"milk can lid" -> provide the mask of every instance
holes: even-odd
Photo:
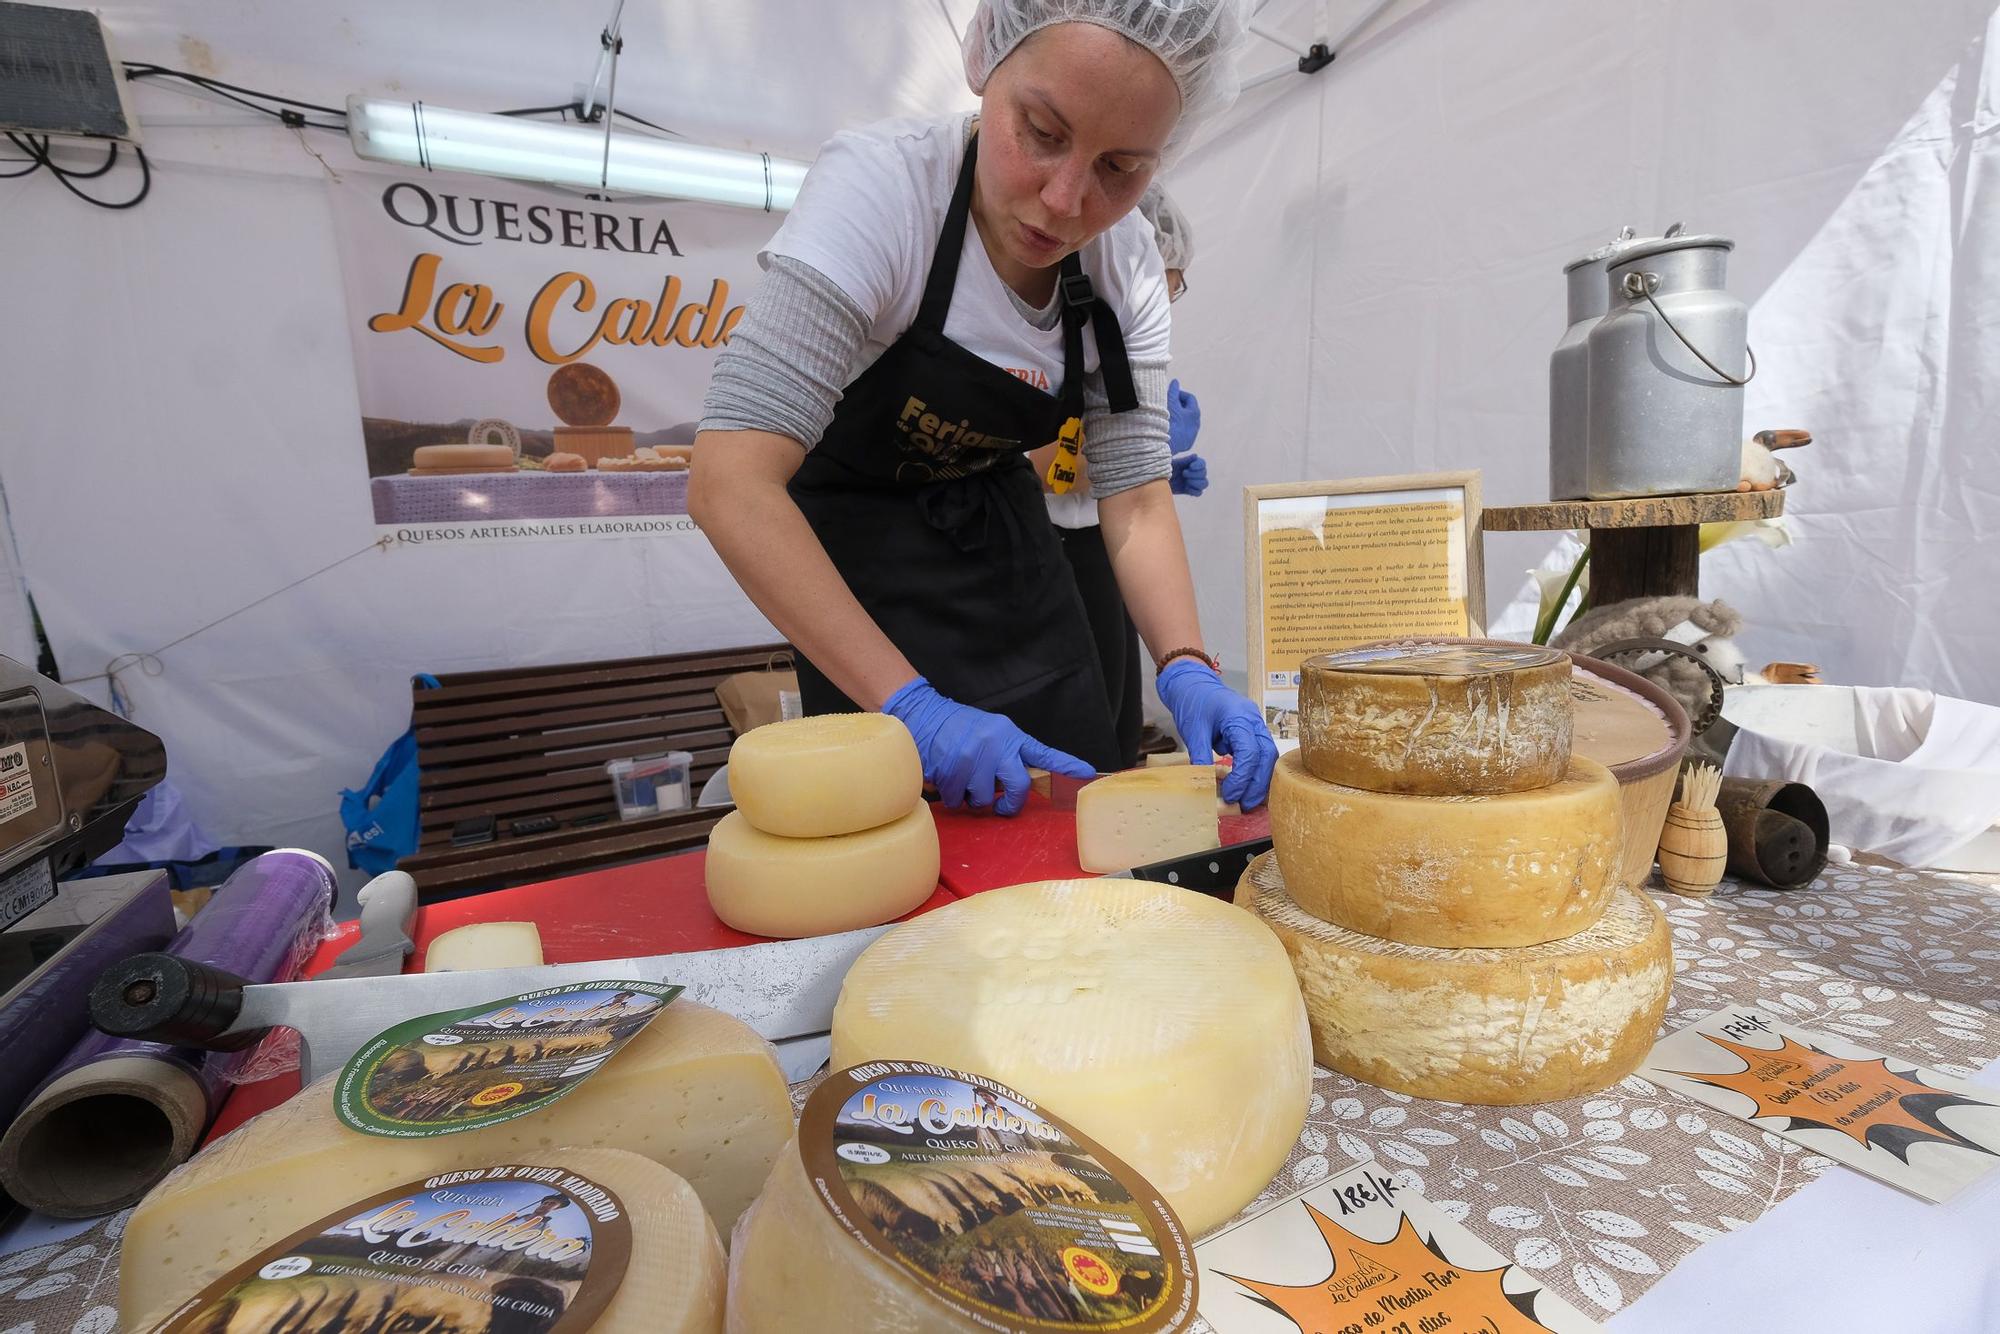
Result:
[[[1635,243],[1624,249],[1610,261],[1610,266],[1622,266],[1638,260],[1683,249],[1712,248],[1726,251],[1733,250],[1734,242],[1731,238],[1710,234],[1697,234],[1660,238],[1651,238]]]

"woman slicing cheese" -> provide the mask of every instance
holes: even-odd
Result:
[[[964,37],[968,81],[982,99],[979,116],[890,123],[836,136],[822,151],[792,212],[763,255],[768,274],[714,369],[691,484],[689,509],[752,599],[806,656],[799,675],[808,713],[878,708],[906,724],[944,801],[1017,812],[1026,797],[1029,764],[1083,778],[1118,761],[1099,658],[1026,450],[1081,435],[1117,584],[1158,669],[1158,691],[1197,760],[1212,748],[1236,759],[1221,795],[1248,807],[1263,803],[1276,751],[1258,708],[1225,686],[1202,644],[1188,564],[1168,485],[1167,290],[1149,224],[1132,210],[1162,160],[1234,96],[1233,49],[1244,25],[1238,0],[981,0]]]

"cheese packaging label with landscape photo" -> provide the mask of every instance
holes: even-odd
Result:
[[[556,1166],[501,1165],[447,1173],[379,1193],[308,1225],[239,1264],[180,1307],[159,1328],[166,1334],[250,1334],[270,1330],[505,1330],[528,1334],[578,1334],[592,1327],[621,1284],[632,1250],[630,1225],[620,1198],[600,1184]]]
[[[1196,1306],[1193,1254],[1179,1218],[1143,1177],[1049,1112],[997,1081],[928,1064],[880,1060],[836,1073],[821,1084],[803,1110],[799,1140],[803,1166],[834,1221],[856,1242],[889,1262],[943,1307],[984,1327],[1009,1330],[1100,1331],[1159,1334],[1186,1328]]]
[[[387,1137],[427,1137],[477,1129],[527,1115],[566,1095],[609,1060],[683,989],[678,986],[626,980],[574,984],[418,1018],[393,1026],[360,1049],[342,1070],[334,1103],[339,1120],[355,1131]]]
[[[1824,1033],[1795,1028],[1771,1012],[1748,1006],[1732,1006],[1716,1011],[1659,1041],[1637,1073],[1650,1080],[1931,1202],[1941,1202],[2000,1166],[2000,1089],[1978,1086]]]
[[[1339,1173],[1203,1240],[1196,1248],[1202,1290],[1201,1315],[1218,1334],[1600,1334],[1603,1329],[1414,1191],[1400,1187],[1383,1168],[1371,1161]]]

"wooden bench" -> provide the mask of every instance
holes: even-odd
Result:
[[[594,867],[700,848],[728,807],[687,810],[621,823],[604,762],[677,750],[692,754],[691,799],[727,758],[732,734],[714,692],[720,682],[736,672],[762,670],[789,646],[773,644],[722,651],[441,675],[439,688],[413,687],[412,714],[421,773],[419,849],[398,864],[415,878],[424,902],[543,880]],[[494,816],[495,839],[475,847],[453,847],[452,830],[460,820]],[[515,835],[510,822],[538,816],[556,818],[559,827],[540,834]]]

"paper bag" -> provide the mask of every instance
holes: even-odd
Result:
[[[737,735],[787,716],[783,695],[790,694],[791,716],[798,716],[799,685],[796,671],[791,669],[789,658],[779,657],[766,670],[737,673],[726,678],[716,687],[716,696],[733,733]]]

